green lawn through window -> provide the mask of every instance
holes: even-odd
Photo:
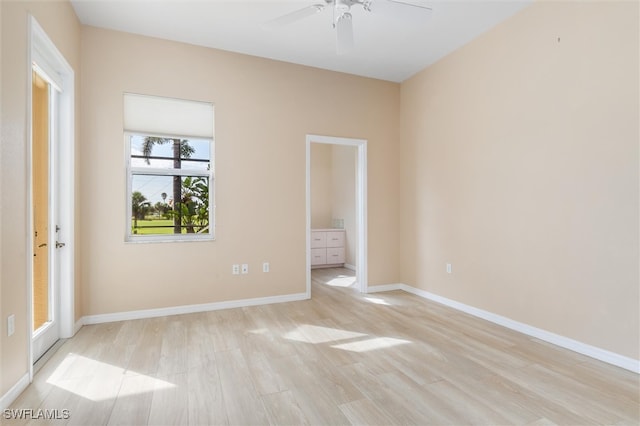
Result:
[[[173,219],[160,219],[150,220],[144,219],[146,220],[138,220],[137,223],[138,227],[136,233],[136,229],[134,226],[134,222],[133,219],[131,223],[132,229],[132,233],[135,235],[147,235],[170,234],[174,234],[173,223]],[[182,229],[182,234],[186,233],[186,229]],[[165,228],[160,226],[171,226]]]

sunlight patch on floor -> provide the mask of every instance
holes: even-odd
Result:
[[[364,297],[364,299],[372,303],[382,305],[391,305],[391,304],[383,299],[379,298],[371,297]]]
[[[289,340],[315,344],[333,341],[343,340],[366,336],[365,334],[333,328],[304,324],[285,334],[283,337]]]
[[[335,287],[349,287],[355,284],[356,282],[356,277],[354,276],[340,275],[326,282],[327,285]]]
[[[127,371],[119,367],[79,355],[70,353],[48,379],[47,382],[57,387],[73,393],[81,397],[94,401],[101,401],[159,390],[173,388],[175,384],[131,371]],[[65,374],[66,370],[70,370],[71,374]]]
[[[373,350],[383,349],[400,345],[411,343],[411,341],[387,337],[382,337],[378,338],[374,338],[341,344],[332,346],[332,348],[340,349],[355,352],[365,352]]]

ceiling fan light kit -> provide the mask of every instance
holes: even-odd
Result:
[[[336,49],[338,55],[346,54],[353,50],[354,42],[352,20],[352,16],[349,12],[345,12],[338,17],[335,24],[337,41]]]
[[[356,5],[362,6],[365,12],[383,15],[402,20],[419,23],[424,22],[430,17],[432,9],[427,7],[393,0],[324,0],[324,4],[314,4],[286,14],[267,22],[265,26],[269,28],[279,28],[321,12],[330,6],[333,12],[332,23],[332,28],[336,30],[336,52],[340,55],[348,53],[354,49],[353,23],[351,11],[351,7]]]

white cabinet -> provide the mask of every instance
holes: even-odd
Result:
[[[345,231],[341,229],[311,229],[311,268],[326,267],[330,267],[343,266],[345,261]]]

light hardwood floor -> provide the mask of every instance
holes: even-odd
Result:
[[[36,375],[33,383],[10,408],[69,410],[70,419],[49,422],[42,420],[28,422],[2,419],[3,424],[142,425],[146,424],[195,425],[232,424],[238,425],[445,424],[521,424],[536,425],[639,424],[639,376],[400,291],[362,295],[347,287],[353,279],[347,269],[313,270],[312,300],[306,301],[97,325],[83,327],[75,337],[65,342]]]

